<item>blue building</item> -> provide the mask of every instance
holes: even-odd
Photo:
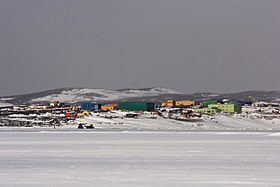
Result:
[[[92,111],[100,110],[101,108],[101,104],[100,104],[93,102],[84,102],[86,103],[82,103],[81,106],[81,110]]]

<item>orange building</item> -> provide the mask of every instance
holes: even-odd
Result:
[[[173,100],[167,100],[166,102],[162,102],[161,106],[164,107],[174,107],[175,105],[175,101]]]

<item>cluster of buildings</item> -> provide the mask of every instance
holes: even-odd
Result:
[[[242,106],[239,104],[220,102],[217,100],[208,100],[201,102],[194,101],[190,100],[177,100],[179,101],[172,100],[168,100],[166,101],[161,103],[143,102],[111,102],[103,105],[99,103],[91,102],[86,102],[81,104],[80,109],[82,111],[112,111],[116,110],[139,111],[151,111],[158,110],[161,108],[187,108],[197,113],[208,113],[210,114],[222,112],[225,113],[241,113],[242,111]]]
[[[110,102],[106,104],[101,105],[103,104],[92,102],[86,102],[81,104],[80,109],[82,111],[111,111],[118,110],[137,111],[151,111],[155,110],[155,103],[149,102]]]
[[[20,106],[12,107],[13,111],[21,112],[32,113],[32,111],[61,111],[65,112],[66,117],[70,117],[76,116],[83,116],[93,111],[103,112],[119,110],[128,111],[158,111],[165,108],[176,109],[174,108],[187,109],[192,111],[195,113],[208,114],[221,113],[228,113],[233,114],[242,112],[242,106],[246,105],[255,106],[269,106],[269,103],[262,102],[256,103],[251,103],[231,102],[228,100],[218,101],[220,100],[209,99],[201,102],[192,100],[167,100],[163,102],[159,103],[147,102],[110,102],[106,103],[88,102],[84,102],[77,106],[73,106],[67,105],[58,101],[51,102],[47,105],[34,105],[26,106],[22,105]]]
[[[167,100],[166,102],[162,102],[161,105],[161,107],[169,107],[186,108],[190,108],[196,113],[201,113],[206,114],[204,113],[212,114],[221,112],[226,113],[241,113],[242,111],[242,106],[241,104],[229,103],[221,101],[215,100],[208,100],[201,102],[194,101],[190,100],[182,100],[178,101],[172,100]]]
[[[160,103],[146,102],[110,102],[106,103],[86,102],[73,106],[57,101],[52,102],[45,105],[24,105],[9,107],[4,109],[0,107],[0,124],[12,123],[17,124],[20,120],[24,127],[34,123],[43,125],[47,123],[50,125],[55,124],[60,124],[64,121],[66,124],[69,120],[73,120],[80,117],[88,116],[95,112],[99,113],[111,111],[112,114],[114,111],[125,112],[127,117],[134,117],[143,112],[148,111],[166,118],[182,120],[189,120],[200,116],[203,114],[208,114],[212,115],[218,113],[237,114],[242,112],[242,107],[245,114],[248,111],[255,111],[254,107],[273,107],[273,113],[279,114],[279,104],[275,103],[257,102],[251,103],[239,102],[235,102],[227,100],[222,100],[222,101],[211,99],[203,101],[185,100],[171,100],[171,99]],[[251,107],[249,110],[246,106]]]

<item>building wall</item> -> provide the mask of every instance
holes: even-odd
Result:
[[[208,105],[213,104],[218,104],[218,101],[216,100],[205,100],[207,101],[203,101],[202,104],[204,107],[208,107]]]
[[[183,107],[194,106],[195,105],[195,101],[187,100],[183,100],[179,101],[176,101],[175,105],[177,106],[175,107]]]
[[[234,107],[234,111],[238,113],[241,113],[242,111],[242,105],[235,104]]]
[[[217,109],[203,108],[205,109],[194,109],[193,111],[196,113],[202,113],[203,114],[207,113],[212,114],[217,113]]]
[[[144,102],[122,102],[118,104],[118,108],[121,109],[132,111],[150,111],[154,110],[154,103]]]
[[[208,105],[209,106],[207,107],[211,109],[216,108],[220,110],[225,113],[241,113],[242,109],[242,106],[241,105],[231,104],[212,104]]]
[[[105,111],[110,111],[117,110],[118,107],[115,105],[105,105],[101,106],[101,109]]]
[[[174,107],[175,105],[175,101],[173,100],[167,100],[166,102],[162,102],[162,107]]]
[[[101,108],[101,104],[96,103],[92,102],[84,102],[86,103],[82,103],[81,106],[81,110],[91,111],[96,110],[100,110]]]

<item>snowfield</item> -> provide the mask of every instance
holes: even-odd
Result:
[[[110,112],[92,113],[88,116],[78,118],[66,122],[63,120],[58,123],[53,123],[51,118],[59,118],[64,117],[64,114],[53,114],[49,113],[39,114],[31,114],[27,115],[23,114],[11,114],[5,117],[4,116],[0,122],[1,128],[12,127],[16,128],[21,127],[32,127],[36,128],[40,127],[53,128],[55,126],[63,130],[76,129],[81,122],[85,126],[93,125],[96,131],[234,131],[280,131],[280,115],[272,114],[256,114],[258,113],[229,115],[223,114],[218,114],[210,116],[208,115],[202,115],[201,118],[193,117],[186,121],[167,118],[148,112],[139,114],[139,116],[135,118],[128,118],[124,116],[132,112],[114,111],[116,112]]]
[[[132,131],[130,130],[151,131],[171,131],[206,130],[212,130],[216,131],[227,130],[258,130],[256,131],[264,130],[268,131],[273,130],[280,130],[280,119],[276,118],[271,120],[252,118],[248,117],[226,115],[218,114],[213,116],[203,115],[201,119],[196,122],[192,122],[180,121],[171,119],[167,119],[158,116],[156,119],[151,119],[149,115],[145,115],[145,114],[138,118],[114,118],[110,119],[104,117],[112,117],[116,115],[119,117],[122,113],[117,112],[115,113],[95,113],[91,116],[87,116],[83,118],[76,118],[76,124],[80,123],[87,124],[93,124],[97,130],[116,130],[121,131],[125,130]]]
[[[55,186],[64,187],[90,187],[94,186],[103,187],[129,187],[133,186],[168,187],[174,186],[203,187],[240,187],[278,187],[280,183],[280,140],[279,133],[265,132],[188,132],[98,132],[90,130],[61,131],[51,130],[46,131],[31,129],[24,131],[12,129],[0,129],[0,186],[7,187],[51,187]]]

